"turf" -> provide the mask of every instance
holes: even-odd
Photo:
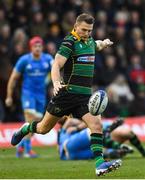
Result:
[[[94,164],[93,160],[77,161],[60,161],[56,147],[44,147],[38,148],[33,148],[40,154],[39,158],[35,159],[29,159],[27,158],[19,159],[15,157],[15,148],[7,149],[0,149],[0,178],[3,179],[9,179],[7,178],[16,179],[71,179],[96,179],[94,178],[103,179],[141,179],[145,178],[145,158],[142,158],[140,154],[137,152],[127,156],[123,159],[123,165],[116,171],[110,173],[102,177],[96,177],[95,173]]]

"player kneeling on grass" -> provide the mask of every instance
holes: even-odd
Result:
[[[64,120],[66,120],[65,121],[62,127],[59,131],[58,136],[58,143],[60,159],[65,160],[76,160],[89,159],[94,158],[94,156],[90,148],[90,132],[88,128],[86,128],[86,124],[77,119],[73,118],[64,117],[62,122],[62,119],[61,121],[61,125]],[[104,135],[104,146],[106,149],[104,153],[104,157],[108,159],[113,158],[121,158],[125,156],[126,154],[131,153],[133,152],[133,148],[126,144],[122,144],[127,140],[129,140],[142,154],[145,152],[143,147],[135,134],[133,135],[132,131],[129,129],[126,130],[126,133],[124,133],[124,127],[122,126],[123,127],[120,126],[123,122],[122,119],[117,119],[116,121],[110,124],[103,123]],[[135,143],[132,143],[132,138],[133,139],[137,141],[133,141]],[[119,129],[118,126],[119,126],[121,127]],[[117,140],[113,140],[113,139],[113,138]]]
[[[89,113],[88,106],[88,102],[91,95],[92,89],[92,83],[94,71],[95,56],[96,52],[112,45],[113,43],[108,39],[96,41],[91,37],[91,33],[93,29],[94,19],[91,15],[87,14],[82,14],[77,17],[74,28],[70,34],[65,37],[57,53],[52,67],[51,76],[53,84],[54,90],[54,95],[48,105],[47,110],[43,118],[39,123],[35,121],[23,126],[18,132],[13,135],[11,142],[12,146],[18,144],[28,133],[33,132],[31,133],[45,134],[51,130],[61,117],[65,115],[73,114],[74,117],[81,119],[85,122],[90,130],[91,134],[91,149],[93,152],[95,159],[95,167],[96,175],[100,175],[105,174],[109,172],[118,168],[121,164],[121,160],[116,160],[109,162],[105,162],[102,154],[103,146],[103,135],[101,121],[101,115],[94,116]],[[61,69],[63,69],[63,73],[61,78]]]
[[[116,119],[118,120],[112,123],[113,122],[105,122],[103,123],[104,127],[104,136],[105,136],[104,140],[107,140],[111,135],[112,140],[119,142],[121,144],[125,142],[128,142],[136,148],[142,156],[143,157],[145,157],[145,149],[142,144],[141,142],[135,133],[128,127],[123,126],[124,120],[122,118],[118,118],[120,119]],[[108,153],[111,155],[109,156],[111,156],[115,157],[116,159],[115,155],[111,149],[107,152],[106,150],[106,157]],[[128,147],[123,144],[122,148],[126,149],[126,150],[128,149],[128,151],[132,152],[132,150],[128,148]],[[110,151],[110,153],[109,152]]]

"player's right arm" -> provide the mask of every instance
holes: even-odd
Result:
[[[60,46],[58,51],[55,57],[52,67],[51,74],[51,78],[53,83],[54,91],[54,95],[57,95],[60,89],[66,86],[61,83],[61,78],[60,71],[64,66],[64,65],[70,56],[73,50],[73,45],[74,43],[72,39],[65,38],[61,44],[61,46]]]
[[[26,56],[22,56],[17,62],[13,70],[8,82],[7,89],[7,94],[5,102],[8,107],[12,105],[13,103],[13,95],[14,89],[18,80],[19,80],[22,73],[24,72],[27,62]]]
[[[13,95],[14,89],[16,85],[16,84],[20,77],[20,73],[18,73],[15,69],[13,70],[8,82],[7,89],[7,94],[5,102],[8,107],[12,105],[13,103]]]
[[[66,85],[61,84],[61,77],[60,73],[61,67],[62,69],[64,65],[67,60],[68,59],[63,56],[57,53],[55,57],[55,59],[52,67],[51,74],[51,78],[53,83],[54,91],[54,95],[57,95],[60,89],[66,86]]]

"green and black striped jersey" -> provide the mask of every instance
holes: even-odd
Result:
[[[58,51],[58,53],[67,58],[67,61],[64,66],[63,75],[63,79],[65,84],[67,84],[67,88],[69,92],[73,93],[82,94],[91,94],[91,90],[92,82],[94,71],[94,65],[96,49],[96,44],[93,38],[91,37],[85,42],[76,37],[75,32],[72,32],[72,33],[66,36],[61,45]]]

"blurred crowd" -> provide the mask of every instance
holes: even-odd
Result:
[[[12,69],[20,56],[29,51],[29,49],[27,45],[29,38],[35,35],[39,35],[44,39],[45,43],[44,51],[49,53],[54,56],[64,36],[69,33],[72,29],[77,15],[84,12],[92,14],[96,18],[93,34],[94,39],[98,39],[102,40],[106,38],[110,38],[114,42],[113,46],[104,50],[96,55],[96,60],[93,86],[94,90],[99,88],[107,91],[109,98],[109,104],[104,114],[105,117],[124,116],[124,117],[145,115],[145,0],[66,0],[30,0],[1,0],[0,3],[0,119],[2,122],[17,121],[23,121],[23,114],[21,108],[19,88],[16,88],[14,96],[15,96],[15,101],[12,108],[7,108],[4,103],[6,95],[6,90],[8,79],[12,70]]]

